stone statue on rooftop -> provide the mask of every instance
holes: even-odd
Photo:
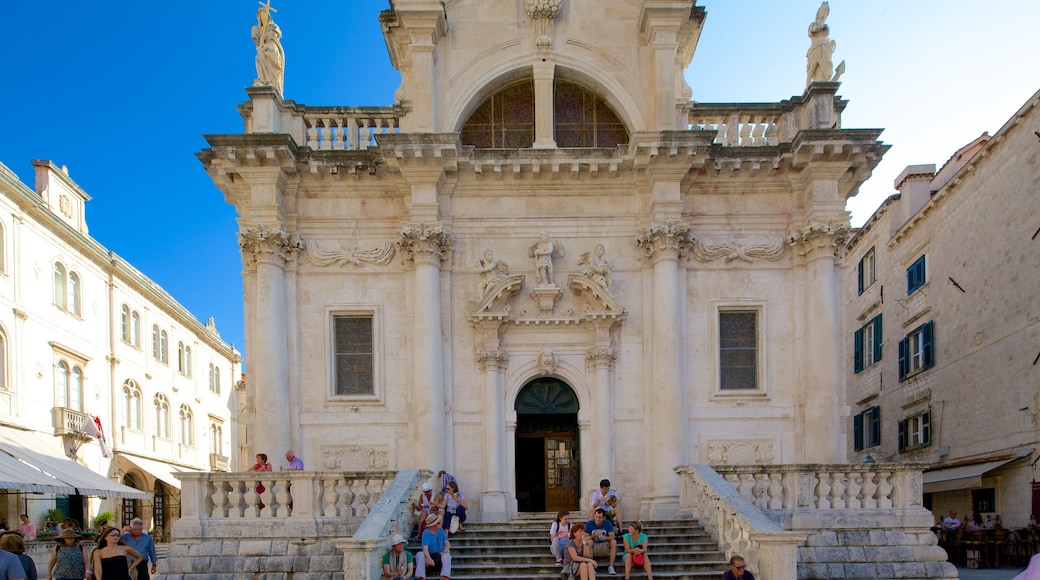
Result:
[[[252,37],[256,45],[256,59],[257,79],[253,81],[253,86],[274,86],[281,95],[283,91],[284,68],[285,60],[284,51],[280,42],[281,36],[280,29],[271,17],[271,12],[276,12],[270,5],[270,0],[265,4],[261,2],[257,14],[258,23],[252,27]]]
[[[817,12],[815,21],[809,25],[808,35],[811,40],[811,44],[807,54],[807,88],[813,81],[837,81],[844,71],[844,60],[839,64],[837,72],[835,72],[832,59],[834,50],[837,43],[829,38],[829,26],[825,23],[829,13],[829,4],[825,1],[821,5]]]

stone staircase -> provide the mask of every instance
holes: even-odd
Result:
[[[452,568],[452,580],[522,580],[560,578],[562,568],[555,561],[549,550],[548,530],[555,514],[521,514],[520,518],[509,523],[467,523],[465,532],[451,536]],[[644,521],[644,531],[650,539],[650,554],[654,578],[684,580],[712,578],[716,580],[727,567],[725,558],[703,527],[693,520]],[[597,577],[623,578],[624,572],[621,554],[623,550],[619,547],[615,567],[618,574],[614,577],[607,575],[607,557],[598,559]],[[645,573],[641,570],[632,569],[632,578],[645,578]],[[411,541],[407,549],[422,550],[419,541]]]

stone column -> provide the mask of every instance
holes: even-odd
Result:
[[[254,425],[253,442],[255,452],[263,452],[275,458],[298,443],[292,435],[290,412],[289,377],[285,282],[286,262],[294,261],[303,247],[297,235],[285,232],[280,226],[271,227],[261,226],[243,228],[239,235],[239,241],[245,265],[255,267],[256,295],[253,312],[246,314],[252,321],[252,354],[254,358],[250,361],[250,382],[253,386],[255,411],[255,416],[262,419],[263,425]]]
[[[805,340],[802,351],[803,390],[802,394],[803,420],[802,431],[804,454],[800,461],[808,463],[845,463],[846,456],[840,424],[841,386],[841,367],[839,303],[835,264],[836,253],[844,246],[848,232],[848,225],[846,221],[824,222],[811,220],[807,226],[792,233],[788,241],[806,261],[804,307]]]
[[[547,58],[537,59],[533,66],[535,105],[535,133],[534,148],[556,148],[556,143],[554,137],[554,95],[553,91],[555,63]]]
[[[655,456],[650,469],[652,492],[649,499],[649,517],[656,519],[670,518],[678,511],[679,479],[673,469],[684,462],[684,448],[687,430],[682,371],[682,350],[681,301],[679,271],[679,261],[691,247],[692,239],[689,225],[675,220],[653,223],[647,230],[640,232],[637,242],[653,265],[653,309],[652,314],[653,344],[651,356],[651,376],[648,388],[651,419],[651,443]]]
[[[485,374],[484,458],[484,475],[485,487],[481,499],[481,521],[509,522],[505,474],[506,476],[505,411],[505,395],[502,380],[502,374],[508,367],[508,354],[497,350],[487,350],[477,355],[477,363]]]
[[[590,459],[594,459],[596,467],[601,471],[600,477],[615,477],[613,455],[614,443],[613,438],[614,422],[613,403],[614,391],[611,371],[616,362],[617,354],[612,348],[593,348],[586,355],[586,364],[594,374],[592,398],[593,404],[593,415],[597,420],[593,423],[591,431],[592,447]],[[585,487],[592,489],[598,483],[598,479],[590,486],[587,481]]]
[[[407,255],[407,260],[414,266],[415,284],[414,292],[413,367],[413,400],[416,431],[414,439],[415,463],[435,470],[445,467],[446,430],[445,419],[446,405],[444,389],[440,278],[440,266],[450,248],[450,239],[439,222],[431,224],[404,224],[398,245]]]

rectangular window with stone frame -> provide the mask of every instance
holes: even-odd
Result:
[[[881,360],[882,332],[882,315],[878,314],[854,333],[854,372],[859,373]]]
[[[853,417],[854,450],[858,452],[866,449],[879,446],[881,442],[881,436],[880,407],[876,406],[872,406],[864,410]]]
[[[375,395],[373,324],[374,320],[372,315],[333,315],[334,373],[335,389],[334,394],[340,396]]]
[[[751,390],[759,388],[758,373],[758,312],[750,310],[719,310],[719,335],[720,389],[724,391],[735,390]]]
[[[916,449],[930,445],[931,439],[930,410],[909,417],[899,422],[899,453]]]

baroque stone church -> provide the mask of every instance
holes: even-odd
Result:
[[[242,469],[256,452],[278,457],[290,447],[314,470],[446,469],[457,477],[477,519],[502,522],[518,512],[586,508],[590,491],[606,476],[623,492],[627,518],[671,518],[679,508],[678,465],[845,463],[847,408],[844,401],[838,279],[850,219],[844,207],[886,152],[876,129],[842,129],[842,109],[822,19],[817,21],[805,94],[774,103],[695,104],[682,74],[694,55],[707,12],[693,0],[392,0],[380,18],[391,60],[403,78],[394,104],[382,107],[312,107],[286,100],[281,91],[280,31],[262,7],[254,37],[278,50],[257,52],[259,78],[242,108],[244,134],[206,136],[210,146],[198,155],[215,183],[238,211],[245,287],[247,384]]]

